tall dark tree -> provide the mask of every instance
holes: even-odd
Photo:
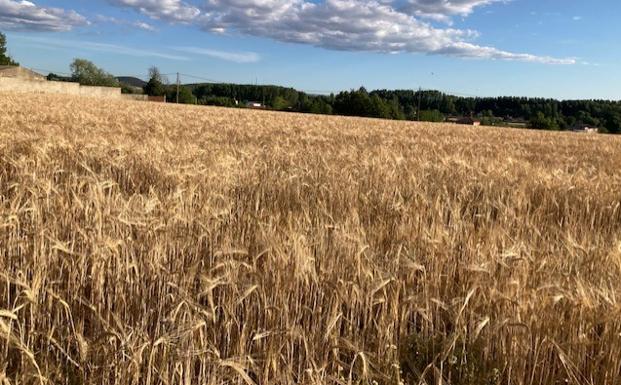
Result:
[[[6,45],[7,43],[6,36],[2,33],[0,31],[0,65],[5,65],[16,66],[19,64],[13,60],[9,55],[8,57]]]
[[[160,71],[157,67],[154,66],[149,69],[149,80],[145,86],[143,87],[144,93],[150,96],[162,96],[166,95],[167,90],[164,84],[164,79]]]

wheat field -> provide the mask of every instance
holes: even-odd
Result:
[[[1,94],[0,99],[0,384],[210,384],[415,384],[494,385],[621,384],[621,140],[617,137],[335,117],[22,94]]]

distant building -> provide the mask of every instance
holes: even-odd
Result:
[[[46,77],[29,69],[19,66],[0,66],[0,77],[14,78],[30,80],[42,80],[42,81],[46,80]]]
[[[526,121],[516,120],[506,120],[503,122],[507,127],[516,128],[528,128],[530,124],[530,123]]]
[[[473,118],[471,117],[465,117],[463,118],[457,119],[456,123],[458,124],[465,125],[475,126],[479,126],[481,125],[481,121]]]
[[[598,133],[599,129],[598,128],[583,124],[578,124],[571,129],[572,132],[583,133]]]
[[[164,96],[153,96],[149,95],[147,98],[148,101],[153,102],[165,103],[167,102],[165,94]]]
[[[245,106],[248,108],[261,109],[265,108],[264,107],[261,103],[257,102],[249,101],[250,102],[246,102]]]

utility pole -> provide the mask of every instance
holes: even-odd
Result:
[[[180,83],[180,75],[178,71],[177,74],[177,79],[176,98],[176,102],[178,105],[179,101]]]
[[[421,102],[422,94],[422,89],[423,88],[419,87],[418,94],[418,99],[417,116],[417,121],[420,121]]]

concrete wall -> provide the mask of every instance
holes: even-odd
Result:
[[[0,92],[28,92],[41,93],[64,94],[81,96],[107,98],[110,99],[121,99],[121,89],[112,87],[100,87],[82,86],[77,83],[40,80],[33,80],[5,77],[0,77]]]
[[[129,100],[143,101],[147,101],[149,100],[149,96],[148,95],[140,94],[122,94],[121,97],[122,99]]]
[[[92,97],[108,98],[113,99],[121,99],[121,88],[111,87],[105,87],[83,86],[79,86],[81,96]]]
[[[0,77],[7,77],[24,79],[35,80],[46,80],[46,77],[31,70],[18,66],[0,66]]]

